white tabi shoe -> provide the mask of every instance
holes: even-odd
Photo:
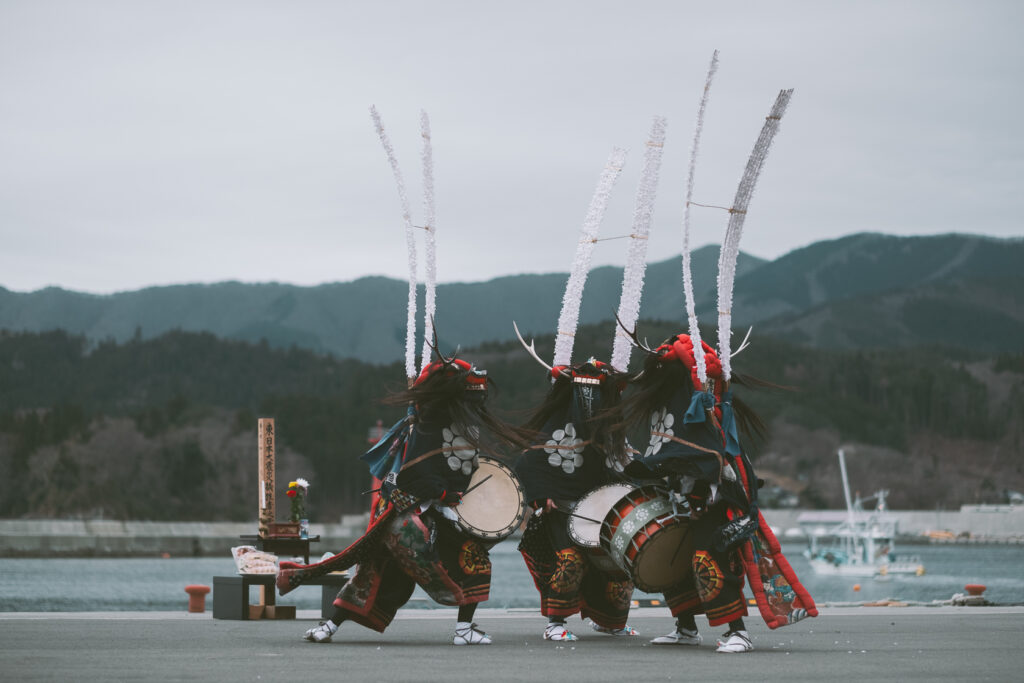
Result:
[[[453,645],[484,645],[491,644],[491,639],[486,633],[479,629],[475,623],[457,622],[453,640]]]
[[[578,640],[577,636],[567,629],[564,623],[554,622],[549,622],[544,632],[543,636],[545,640],[550,640],[560,642],[573,642]]]
[[[691,630],[683,628],[677,628],[676,630],[666,635],[654,638],[650,642],[653,644],[672,645],[699,646],[702,642],[702,637],[697,630]]]
[[[740,653],[752,651],[754,648],[748,633],[744,630],[738,631],[728,631],[718,642],[718,646],[715,652],[728,653]]]
[[[305,640],[318,643],[325,643],[330,642],[334,633],[325,622],[321,622],[319,625],[306,631],[304,635]]]
[[[634,628],[627,624],[623,628],[615,629],[602,626],[591,620],[590,623],[592,629],[597,632],[617,636],[639,636],[639,632]]]

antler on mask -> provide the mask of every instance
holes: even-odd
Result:
[[[528,345],[518,329],[517,324],[513,320],[513,325],[516,335],[523,346],[534,359],[539,363],[550,373],[554,372],[554,368],[543,361],[539,356],[535,348],[535,345],[533,339]],[[560,374],[565,377],[570,377],[570,374],[563,370],[559,370]]]
[[[648,341],[641,342],[638,337],[635,325],[632,331],[628,330],[616,312],[615,317],[618,324],[632,342],[634,346],[651,355],[660,355],[657,350],[651,348]]]
[[[433,341],[432,345],[429,341],[425,340],[426,345],[442,364],[445,367],[451,366],[455,361],[461,348],[460,346],[457,346],[453,354],[449,357],[444,356],[440,351],[436,325],[432,317],[431,318]]]

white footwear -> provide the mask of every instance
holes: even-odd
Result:
[[[561,642],[573,642],[578,640],[577,636],[567,629],[564,623],[554,622],[549,622],[544,632],[543,636],[545,640],[549,640]]]
[[[738,631],[728,631],[718,642],[718,646],[715,652],[730,653],[739,653],[752,651],[754,648],[748,633],[744,630]]]
[[[479,629],[475,623],[461,622],[457,622],[453,640],[453,645],[484,645],[491,644],[491,639],[486,633]]]
[[[638,636],[639,632],[634,628],[627,624],[623,628],[615,629],[602,626],[591,620],[589,623],[594,631],[611,635],[620,636]]]
[[[320,622],[319,625],[306,631],[304,635],[305,640],[318,643],[325,643],[330,642],[333,635],[336,629],[332,630],[326,622]]]
[[[699,646],[702,642],[702,637],[697,630],[689,630],[678,626],[677,629],[669,634],[655,638],[650,641],[653,644],[674,645]]]

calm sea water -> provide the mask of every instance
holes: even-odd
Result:
[[[212,576],[235,574],[235,565],[227,553],[224,558],[116,559],[0,559],[0,611],[184,611],[188,602],[183,586],[194,583],[212,585]],[[817,576],[812,572],[798,545],[785,545],[784,553],[818,604],[871,601],[889,598],[918,602],[947,600],[955,593],[962,592],[965,583],[981,583],[987,585],[986,598],[999,604],[1024,603],[1024,546],[920,546],[900,549],[918,555],[928,571],[923,577],[892,577],[885,580]],[[514,542],[505,542],[492,549],[493,575],[491,597],[484,607],[539,607],[539,598]],[[294,604],[300,609],[319,609],[320,587],[306,587],[278,599],[280,604]],[[418,588],[411,606],[435,606]],[[658,597],[636,592],[635,598]]]

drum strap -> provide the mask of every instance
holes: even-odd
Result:
[[[571,445],[553,444],[539,444],[531,445],[528,449],[535,450],[539,449],[560,450],[574,450],[591,445],[593,440],[585,440]]]
[[[724,460],[721,454],[717,451],[680,438],[673,434],[669,434],[657,431],[652,431],[650,435],[660,437],[692,448],[707,454],[715,455],[718,459],[721,465],[724,466]]]

